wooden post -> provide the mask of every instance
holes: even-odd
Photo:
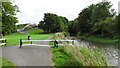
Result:
[[[73,46],[74,44],[74,39],[72,42]]]
[[[6,42],[5,47],[7,44],[7,40],[5,38],[5,44]]]
[[[54,45],[56,48],[56,44],[54,40]]]
[[[22,46],[22,39],[20,39],[20,49]]]
[[[4,43],[4,40],[1,40],[2,43]]]
[[[32,45],[32,40],[31,43]]]

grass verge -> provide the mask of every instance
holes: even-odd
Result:
[[[0,67],[5,66],[15,66],[15,64],[8,60],[2,57],[0,57]]]
[[[61,68],[65,68],[63,67],[70,66],[77,67],[79,66],[81,68],[85,68],[85,66],[89,66],[87,67],[92,66],[108,66],[110,65],[106,62],[106,58],[104,54],[102,54],[102,52],[97,50],[97,49],[95,46],[93,49],[89,49],[85,47],[73,45],[72,46],[70,45],[64,44],[66,45],[61,45],[57,47],[51,47],[51,52],[53,53],[52,58],[53,62],[54,61],[56,67]],[[56,36],[55,35],[54,40],[55,38],[60,39],[60,38],[57,37],[61,37],[62,37],[63,40],[63,37],[65,38],[64,36],[61,35],[64,35],[59,33],[58,36]],[[50,42],[50,45],[53,46],[53,44],[54,43]],[[56,35],[58,34],[54,34]]]
[[[88,37],[84,36],[81,36],[78,38],[82,39],[95,42],[102,43],[103,43],[107,44],[105,43],[110,44],[118,44],[119,42],[119,40],[117,39],[104,38],[102,38],[94,36],[86,36]]]
[[[36,33],[41,33],[43,32],[39,30],[35,30],[35,33],[34,30],[30,31],[27,31],[31,33],[32,34],[27,34],[15,33],[4,36],[5,39],[6,37],[7,41],[7,46],[11,46],[18,45],[20,40],[20,39],[27,40],[28,36],[31,36],[31,40],[42,40],[47,38],[48,37],[53,36],[53,34],[38,34]]]

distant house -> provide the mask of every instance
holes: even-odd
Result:
[[[23,27],[22,28],[18,28],[17,31],[18,32],[26,31],[27,30],[36,29],[37,27],[37,25],[35,24],[28,23],[26,24],[19,24],[18,27]]]
[[[24,30],[20,29],[17,29],[17,32],[22,32]]]

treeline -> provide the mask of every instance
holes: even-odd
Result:
[[[43,31],[51,32],[55,32],[68,31],[68,22],[69,22],[67,18],[65,17],[59,16],[55,14],[51,13],[46,13],[45,12],[43,21],[40,21],[38,26],[39,28],[45,30]]]
[[[71,21],[71,26],[69,32],[72,33],[76,33],[76,34],[78,33],[80,35],[89,35],[87,36],[91,35],[95,35],[101,37],[117,38],[119,37],[117,37],[118,35],[118,29],[120,28],[119,25],[120,27],[118,20],[119,16],[116,16],[116,11],[115,13],[114,9],[111,9],[112,5],[111,6],[110,2],[99,2],[101,3],[93,4],[91,5],[86,8],[83,9],[82,12],[79,13],[78,18],[77,18],[73,21]]]
[[[96,4],[93,4],[85,8],[81,11],[76,19],[72,21],[68,21],[68,19],[64,17],[60,16],[55,15],[57,14],[48,13],[44,14],[44,18],[42,22],[41,20],[39,23],[39,28],[42,29],[43,29],[49,32],[60,32],[64,31],[69,32],[72,34],[85,35],[93,35],[101,37],[117,38],[118,38],[118,36],[120,32],[120,22],[118,21],[120,17],[120,15],[117,16],[115,10],[111,8],[113,6],[109,3],[111,2],[100,2]]]
[[[16,25],[15,25],[18,21],[16,16],[15,18],[16,13],[19,12],[18,7],[17,5],[14,5],[10,2],[2,2],[2,4],[0,4],[0,7],[2,12],[0,16],[1,16],[2,20],[1,23],[2,21],[2,26],[1,27],[3,28],[1,30],[3,31],[1,31],[3,35],[5,35],[16,32]]]

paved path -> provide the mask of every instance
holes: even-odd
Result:
[[[5,46],[7,47],[3,47],[2,52],[2,56],[7,59],[11,61],[17,65],[15,66],[53,66],[54,64],[51,59],[50,47],[44,46],[24,46],[21,48],[18,47],[20,46]],[[49,45],[49,42],[41,42],[39,43],[36,44]],[[50,36],[48,39],[47,37],[47,40],[51,38]]]

